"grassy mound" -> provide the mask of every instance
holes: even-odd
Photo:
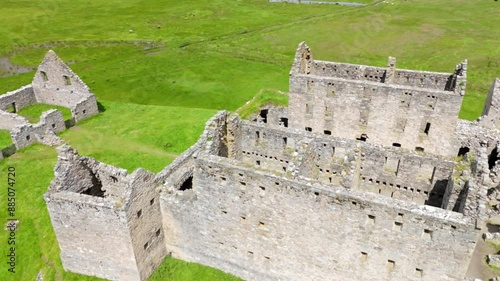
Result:
[[[272,104],[271,105],[284,107],[288,106],[288,94],[272,89],[263,89],[251,100],[234,112],[239,114],[241,118],[245,119],[249,119],[252,115],[258,113],[260,108],[266,105]]]

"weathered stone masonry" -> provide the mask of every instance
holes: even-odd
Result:
[[[499,184],[498,130],[495,126],[498,92],[497,82],[492,88],[485,111],[489,114],[476,123],[457,119],[465,85],[466,63],[460,63],[452,74],[395,70],[395,59],[390,58],[388,68],[380,68],[313,61],[308,47],[302,43],[298,48],[290,80],[290,103],[288,108],[265,107],[249,121],[223,111],[209,120],[199,141],[157,175],[140,169],[129,175],[124,171],[81,156],[66,145],[58,149],[59,159],[55,169],[55,178],[45,196],[60,248],[64,267],[68,270],[115,280],[145,280],[168,253],[175,257],[208,265],[251,280],[463,280],[482,225],[488,216],[485,206],[487,192]],[[403,132],[397,131],[400,118],[407,118]],[[333,106],[331,121],[324,115],[328,106]],[[326,90],[335,83],[334,97],[328,97]],[[377,105],[388,107],[378,113]],[[102,244],[94,244],[96,234]],[[432,123],[426,134],[426,122]],[[306,104],[314,107],[309,113]],[[384,104],[391,99],[398,102]]]
[[[53,51],[49,51],[38,68],[31,84],[24,86],[17,90],[0,95],[0,129],[10,130],[13,143],[16,149],[20,149],[41,140],[48,133],[57,133],[66,129],[66,124],[61,113],[56,110],[44,112],[40,118],[40,122],[36,124],[32,124],[25,118],[15,113],[23,108],[38,103],[63,106],[71,109],[72,120],[69,120],[69,124],[75,123],[98,113],[97,101],[95,97],[87,86]]]

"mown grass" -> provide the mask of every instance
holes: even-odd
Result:
[[[30,122],[31,123],[37,123],[40,121],[40,117],[42,113],[51,109],[55,109],[61,112],[63,116],[63,120],[67,120],[72,118],[71,112],[69,108],[64,107],[44,104],[33,104],[18,111],[17,114],[18,114],[27,118]]]
[[[241,118],[245,119],[249,119],[252,115],[258,113],[261,107],[271,104],[271,105],[285,107],[288,105],[288,94],[272,89],[263,89],[251,100],[234,112],[239,114]]]

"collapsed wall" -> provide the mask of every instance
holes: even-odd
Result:
[[[39,122],[35,124],[30,123],[16,126],[11,131],[11,136],[16,149],[20,149],[30,145],[38,141],[37,136],[42,136],[46,134],[50,131],[56,133],[63,131],[66,129],[64,120],[61,112],[57,110],[52,109],[42,113],[41,117]]]
[[[74,272],[114,280],[145,280],[161,262],[166,254],[159,204],[159,197],[154,174],[143,169],[139,169],[130,174],[125,170],[100,163],[94,159],[79,156],[77,152],[66,145],[58,147],[58,160],[55,170],[55,177],[44,197],[48,208],[52,223],[61,251],[61,259],[65,269]]]
[[[490,191],[500,192],[500,161],[498,129],[488,118],[495,119],[497,83],[492,88],[485,111],[488,115],[478,122],[459,121],[457,116],[465,89],[467,61],[457,65],[454,73],[434,73],[395,69],[395,58],[389,58],[388,68],[382,68],[315,61],[306,45],[301,43],[297,52],[290,80],[290,103],[288,109],[265,106],[250,122],[221,111],[206,123],[205,130],[197,142],[157,175],[141,169],[129,175],[124,170],[105,165],[91,158],[81,157],[66,145],[58,149],[59,157],[55,170],[56,177],[45,196],[51,218],[61,249],[61,257],[66,270],[117,280],[145,280],[166,255],[211,266],[250,280],[459,280],[464,277],[483,223],[487,217],[485,202]],[[398,121],[407,114],[417,114],[416,120]],[[411,137],[391,144],[403,132]],[[100,238],[98,243],[92,242],[95,235]],[[385,111],[377,113],[377,105]]]
[[[73,124],[98,113],[98,108],[96,99],[86,84],[52,51],[49,51],[38,68],[31,84],[24,86],[17,90],[0,95],[0,129],[9,130],[15,149],[21,149],[38,141],[44,143],[43,139],[47,136],[60,132],[66,129],[66,125],[62,115],[59,111],[55,110],[45,111],[40,118],[40,122],[36,124],[32,124],[25,118],[17,114],[18,111],[33,104],[39,103],[62,106],[70,109],[72,116],[72,120],[67,124]]]
[[[98,113],[97,103],[94,96],[86,84],[50,49],[39,66],[32,81],[33,91],[38,103],[51,104],[70,108],[73,117],[77,123],[82,120]]]
[[[164,190],[160,195],[167,249],[175,257],[212,266],[234,274],[248,280],[345,280],[349,279],[364,280],[434,280],[439,275],[444,280],[457,280],[464,276],[477,238],[474,221],[457,212],[448,211],[439,204],[436,208],[406,197],[389,196],[368,190],[362,183],[357,161],[361,161],[361,151],[365,151],[364,164],[384,157],[379,155],[384,149],[369,144],[319,138],[297,130],[290,130],[278,125],[266,125],[243,121],[234,117],[227,117],[226,132],[234,134],[231,151],[235,151],[234,157],[228,158],[199,151],[187,167],[178,166],[177,170],[192,169],[188,178],[172,177],[163,172]],[[407,167],[399,168],[408,172],[417,157],[424,164],[422,170],[428,172],[427,164],[434,164],[438,168],[433,177],[449,179],[453,163],[408,153]],[[317,148],[331,149],[333,143],[338,157],[329,162],[333,166],[324,168],[322,157],[332,157]],[[337,178],[332,181],[318,175],[323,172]],[[438,260],[445,261],[446,266],[435,267]],[[433,185],[426,182],[427,187],[432,191]]]

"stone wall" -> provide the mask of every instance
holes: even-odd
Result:
[[[155,188],[160,186],[155,179],[155,174],[143,169],[137,169],[130,177],[130,187],[128,197],[125,207],[132,244],[140,276],[140,280],[146,280],[153,272],[163,260],[167,253],[165,246],[160,207],[159,193]]]
[[[99,112],[96,99],[94,95],[91,95],[86,97],[78,102],[73,106],[71,107],[71,111],[72,115],[75,120],[75,122],[78,122],[91,116],[98,114]]]
[[[52,51],[49,51],[44,58],[42,62],[39,66],[32,82],[33,87],[36,98],[39,103],[52,104],[68,107],[72,106],[82,99],[83,97],[91,94],[90,90],[77,75],[73,73],[69,67]]]
[[[36,124],[32,124],[25,118],[15,113],[21,109],[33,104],[38,103],[61,106],[69,108],[73,117],[68,123],[68,127],[88,117],[98,114],[98,108],[96,97],[92,94],[87,86],[53,51],[49,51],[35,73],[32,83],[17,90],[0,95],[0,129],[10,130],[14,145],[18,149],[25,147],[38,141],[44,142],[43,136],[50,132],[55,133],[63,131],[66,127],[61,113],[55,110],[44,112],[40,118],[40,122]],[[55,141],[59,140],[53,133],[51,138]],[[47,144],[53,143],[48,141]]]
[[[207,121],[205,125],[205,129],[199,138],[197,142],[179,156],[169,165],[157,174],[156,179],[159,182],[163,182],[164,185],[172,185],[180,182],[192,175],[192,173],[194,166],[194,157],[202,150],[214,155],[227,154],[227,141],[225,131],[226,133],[226,121],[228,117],[228,111],[221,111]]]
[[[277,174],[291,178],[297,176],[317,181],[326,186],[343,186],[349,188],[360,189],[404,200],[441,207],[445,203],[444,196],[454,165],[453,161],[430,155],[423,155],[400,148],[384,148],[378,145],[357,141],[347,141],[337,138],[325,136],[319,137],[309,133],[274,125],[244,121],[238,123],[240,137],[234,142],[235,158],[245,164],[272,171]]]
[[[11,134],[13,142],[17,149],[23,148],[37,142],[36,135],[43,135],[50,131],[57,133],[62,131],[66,129],[62,113],[57,110],[53,109],[42,113],[39,123],[34,124],[30,124],[30,123],[18,126],[12,129]]]
[[[55,168],[55,177],[45,197],[53,225],[61,250],[61,258],[65,269],[87,275],[92,275],[113,280],[146,280],[166,255],[157,187],[159,185],[153,173],[140,168],[129,175],[126,170],[101,163],[92,158],[80,157],[76,151],[64,145],[58,148],[58,161]]]
[[[430,86],[432,80],[442,84],[446,76],[458,77],[456,81],[465,81],[465,71],[457,70],[459,74],[426,73],[396,70],[390,84],[385,83],[386,72],[392,70],[365,66],[314,61],[307,46],[301,45],[298,50],[290,78],[289,114],[291,127],[320,134],[334,135],[341,138],[350,139],[364,138],[368,142],[390,146],[395,146],[447,156],[456,155],[458,149],[453,137],[463,97],[459,91],[450,91],[442,89],[442,85],[433,87]],[[399,77],[412,77],[407,81],[399,81]]]
[[[82,120],[98,113],[97,103],[95,97],[90,91],[89,87],[60,59],[51,49],[44,58],[42,62],[39,66],[32,82],[33,90],[38,103],[57,105],[70,108],[73,116],[76,122]]]
[[[37,102],[31,85],[27,85],[11,92],[8,92],[0,96],[0,110],[7,111],[12,108],[14,113],[24,108]]]
[[[17,126],[29,124],[29,122],[26,118],[21,116],[17,114],[11,113],[6,111],[0,110],[0,129],[11,130],[15,127]]]
[[[464,274],[476,240],[474,229],[459,214],[428,206],[422,206],[358,191],[306,184],[242,166],[233,160],[209,156],[197,159],[193,189],[183,191],[168,189],[161,196],[163,213],[168,215],[164,218],[167,246],[174,256],[216,267],[249,280],[368,280],[434,280],[439,275],[441,280],[459,280]],[[446,261],[446,266],[434,266],[438,262]]]
[[[488,93],[484,108],[482,114],[482,125],[490,129],[496,129],[500,128],[500,124],[498,124],[500,117],[500,79],[496,78]]]
[[[116,207],[116,202],[111,201],[98,197],[66,191],[46,195],[45,198],[61,252],[60,256],[65,270],[87,275],[95,276],[112,280],[140,280],[139,273],[134,256],[134,251],[127,222],[126,213],[121,209]]]

